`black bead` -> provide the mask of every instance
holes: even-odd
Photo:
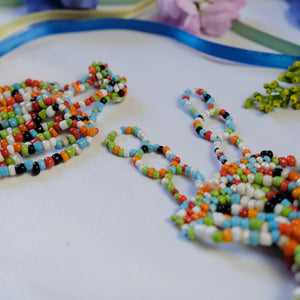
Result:
[[[103,98],[99,101],[104,104],[108,101],[104,98]]]
[[[157,151],[158,154],[163,154],[163,146],[159,145],[161,146],[158,146]]]
[[[123,90],[120,90],[118,93],[119,96],[122,97],[126,94],[125,93]]]
[[[28,145],[28,153],[30,154],[34,154],[35,153],[35,149],[33,145]]]
[[[267,156],[267,152],[268,151],[264,150],[262,152],[261,150],[260,156],[262,157]]]
[[[224,112],[222,115],[223,118],[225,119],[229,116],[231,115],[227,112]]]
[[[211,95],[210,94],[206,94],[205,96],[204,94],[204,100],[207,102],[211,97]]]
[[[16,173],[18,174],[22,174],[26,172],[26,169],[24,164],[22,163],[18,164],[15,166]]]
[[[82,121],[89,121],[89,118],[86,116],[82,118]]]
[[[230,205],[226,204],[218,204],[216,210],[218,211],[216,212],[221,212],[225,214],[231,214],[231,209]]]
[[[218,147],[214,149],[214,152],[216,152],[219,148]]]
[[[19,91],[16,89],[15,89],[11,91],[11,94],[13,97],[17,94],[19,94]]]
[[[142,149],[144,153],[148,153],[149,151],[148,146],[144,145],[140,148]]]
[[[24,140],[25,142],[28,141],[32,140],[32,135],[29,133],[31,132],[25,131],[23,133]]]
[[[101,65],[99,66],[100,70],[104,70],[105,69],[104,65]]]
[[[43,133],[44,131],[41,125],[39,124],[35,126],[34,129],[39,133]]]
[[[34,162],[33,164],[32,173],[34,175],[38,175],[40,172],[40,168],[38,162]]]
[[[285,197],[282,195],[278,193],[277,194],[273,196],[273,198],[269,201],[276,205],[277,204],[281,203],[284,199]]]
[[[227,159],[225,158],[221,160],[220,160],[222,164],[225,164],[227,161]]]
[[[270,150],[267,151],[267,156],[269,156],[272,160],[273,156],[273,152]]]
[[[250,158],[255,158],[256,160],[257,156],[255,155],[251,155]]]
[[[32,118],[32,119],[37,126],[39,124],[42,123],[42,118],[39,116],[37,115]]]
[[[32,97],[31,99],[31,103],[32,102],[36,101],[37,97]]]
[[[55,165],[56,165],[60,164],[63,160],[60,154],[58,153],[56,153],[51,156],[54,161]]]
[[[274,211],[274,208],[276,204],[274,204],[270,201],[268,201],[265,203],[264,210],[265,212],[269,212],[270,213]]]
[[[203,119],[203,117],[200,113],[199,115],[198,113],[197,118],[199,118]]]
[[[59,109],[59,105],[56,103],[52,105],[52,107],[54,111],[58,111]]]
[[[195,129],[198,134],[200,134],[200,132],[202,128],[199,126]]]
[[[277,176],[281,176],[282,170],[282,168],[275,168],[273,171],[273,177]]]
[[[75,120],[77,120],[77,116],[71,116],[70,119]]]
[[[117,83],[113,80],[110,80],[109,85],[111,85],[112,87]]]
[[[0,122],[0,130],[3,130],[3,127]]]

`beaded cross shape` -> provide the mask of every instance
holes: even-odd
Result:
[[[116,131],[112,131],[104,141],[108,148],[115,155],[131,158],[133,163],[141,173],[151,178],[160,179],[162,184],[173,197],[179,205],[179,210],[171,218],[182,232],[184,236],[190,239],[208,240],[218,243],[224,243],[236,242],[253,246],[272,246],[277,245],[283,252],[285,260],[288,266],[295,274],[296,281],[300,283],[300,214],[298,210],[300,193],[300,176],[297,171],[300,167],[300,161],[291,155],[284,157],[276,157],[271,150],[265,150],[258,154],[252,154],[249,148],[235,133],[235,126],[232,118],[226,110],[215,108],[214,98],[202,89],[192,89],[185,91],[181,99],[183,105],[194,119],[193,126],[199,136],[211,142],[217,158],[222,165],[220,171],[213,175],[211,179],[206,179],[197,169],[182,163],[180,158],[167,146],[152,143],[147,135],[140,129],[136,127],[122,127]],[[197,190],[196,195],[189,198],[179,192],[172,179],[176,175],[182,175],[190,177],[195,183]],[[165,156],[169,161],[169,167],[158,170],[144,165],[143,160],[144,155],[151,152]],[[142,143],[141,148],[128,150],[122,148],[115,143],[116,137],[122,134],[131,134],[141,139]],[[227,158],[222,148],[225,143],[234,144],[241,152],[242,156],[240,160],[230,163]],[[205,128],[205,121],[212,116],[225,122],[225,130],[221,133],[215,133]],[[203,113],[199,113],[191,102],[192,95],[197,95],[203,99],[206,104],[206,109]],[[295,290],[295,297],[300,297],[300,287]]]
[[[37,176],[42,170],[67,161],[75,155],[79,155],[92,141],[98,130],[94,125],[97,117],[107,102],[119,102],[124,100],[127,92],[126,79],[117,75],[113,75],[108,65],[100,62],[89,65],[89,72],[86,77],[69,85],[61,85],[57,82],[47,83],[43,81],[28,79],[18,84],[0,87],[0,177],[18,175],[28,171]],[[76,102],[72,101],[74,97],[86,91],[92,87],[96,89],[95,95]],[[31,155],[45,151],[52,152],[51,154],[35,161],[30,159]],[[83,113],[80,109],[89,106],[96,102],[90,114]],[[54,148],[58,152],[52,153]]]

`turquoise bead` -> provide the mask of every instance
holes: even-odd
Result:
[[[1,166],[0,169],[0,175],[4,177],[4,176],[8,176],[9,174],[8,167],[6,166]]]
[[[28,171],[32,170],[33,166],[33,162],[30,160],[28,159],[24,161],[24,164],[27,171]]]

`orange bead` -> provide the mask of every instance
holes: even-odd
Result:
[[[292,227],[292,232],[291,237],[298,241],[299,243],[300,239],[300,227],[296,225],[295,225],[293,226]]]
[[[170,164],[170,166],[176,166],[176,167],[180,164],[176,161],[172,161]]]
[[[171,149],[167,146],[164,146],[163,148],[163,152],[164,154],[169,150]]]
[[[236,173],[236,169],[232,167],[230,167],[227,172],[228,172],[228,174],[232,176]]]
[[[243,170],[243,172],[246,176],[252,173],[252,171],[251,170],[246,168],[246,169]]]
[[[96,135],[98,132],[99,131],[98,128],[94,127],[93,128],[89,128],[87,131],[87,135],[91,137]]]
[[[230,165],[228,164],[223,164],[222,167],[222,169],[228,170],[230,167]]]
[[[280,223],[278,227],[278,230],[283,234],[290,237],[292,234],[292,230],[293,230],[292,226],[289,225],[284,223]]]
[[[21,152],[22,150],[22,144],[20,142],[16,142],[13,144],[15,152]]]
[[[163,178],[165,176],[166,172],[166,170],[162,168],[162,169],[159,170],[160,177]]]
[[[117,155],[120,148],[120,146],[115,146],[113,149],[113,154]]]
[[[103,93],[100,91],[99,90],[96,94],[101,100],[103,97]]]
[[[300,187],[295,188],[292,192],[292,196],[293,198],[298,200],[300,195]]]
[[[284,251],[285,256],[293,256],[294,252],[294,250],[298,244],[298,242],[292,239],[291,239],[287,242],[286,242],[283,248],[283,253]]]
[[[233,135],[235,136],[231,137],[231,142],[234,146],[236,142],[239,137],[237,135]]]
[[[200,189],[197,189],[197,195],[203,195],[204,194],[204,190],[202,188],[198,188]]]
[[[207,216],[206,212],[202,211],[200,211],[199,214],[200,218],[205,218]]]
[[[193,213],[195,214],[191,214],[193,215],[191,216],[193,220],[197,220],[200,219],[200,214],[196,213]]]
[[[296,218],[291,221],[291,225],[298,226],[300,225],[300,219],[298,218]]]
[[[198,120],[195,120],[193,123],[194,128],[197,124],[201,124],[202,123]]]
[[[204,192],[210,192],[211,190],[210,184],[209,186],[208,184],[203,187]]]
[[[249,161],[245,158],[241,158],[243,159],[240,159],[240,162],[244,164],[247,164],[248,162]]]
[[[24,124],[20,124],[19,127],[20,131],[23,132],[28,131],[28,129]]]
[[[228,243],[232,242],[231,230],[229,229],[225,229],[224,231],[223,229],[222,237],[224,242]]]
[[[242,152],[243,157],[244,156],[248,153],[251,153],[249,149],[244,149]]]
[[[132,128],[130,127],[126,127],[125,132],[127,134],[131,134],[132,130]]]
[[[80,127],[79,131],[85,135],[87,134],[88,128],[87,127],[83,125],[83,126]]]
[[[288,179],[291,181],[292,181],[296,182],[300,177],[300,175],[297,173],[293,171],[289,173],[289,175]]]
[[[149,168],[147,175],[148,177],[152,178],[153,177],[153,173],[156,171],[155,168],[151,167],[153,168]]]
[[[210,209],[210,207],[208,203],[202,203],[200,206],[200,208],[203,210],[201,211],[208,212]]]
[[[1,141],[1,148],[7,147],[9,145],[6,139],[2,140]]]
[[[57,137],[58,135],[57,131],[52,127],[49,129],[49,131],[52,137]]]
[[[136,161],[140,160],[140,157],[137,156],[133,156],[132,159],[131,159],[134,164],[136,163]]]
[[[240,168],[239,167],[239,165],[235,162],[234,161],[231,165],[231,167],[235,168],[236,169]]]
[[[69,156],[66,151],[61,151],[60,154],[63,160],[63,162],[67,162],[69,160]]]
[[[255,218],[260,211],[255,209],[250,209],[248,212],[248,218],[251,219]]]

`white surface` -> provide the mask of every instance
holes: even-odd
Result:
[[[194,298],[244,300],[252,299],[275,300],[290,299],[294,284],[292,277],[285,266],[280,251],[244,248],[233,245],[212,246],[189,242],[181,237],[177,228],[168,220],[177,209],[176,204],[158,182],[142,176],[128,160],[112,156],[103,145],[106,135],[112,130],[124,125],[137,125],[148,133],[154,142],[169,146],[187,163],[198,168],[208,177],[219,168],[209,143],[202,140],[194,134],[191,119],[178,103],[179,96],[188,87],[203,87],[215,97],[217,104],[230,112],[237,125],[237,132],[254,152],[269,148],[281,155],[293,154],[300,157],[298,145],[298,129],[299,111],[279,110],[265,116],[256,111],[242,109],[243,102],[253,91],[260,90],[263,83],[275,79],[283,70],[243,66],[216,61],[170,39],[143,33],[114,30],[58,35],[40,39],[23,46],[1,58],[0,85],[18,82],[28,77],[66,83],[75,81],[85,74],[90,63],[95,60],[107,61],[114,72],[128,77],[128,99],[120,104],[106,106],[98,121],[100,132],[95,139],[94,145],[85,150],[81,156],[42,173],[37,178],[27,174],[13,178],[1,179],[0,226],[0,298],[7,300],[46,300],[119,299],[156,300]],[[269,32],[300,43],[299,31],[288,23],[283,15],[289,5],[281,1],[251,1],[241,13],[250,24],[255,24]],[[229,32],[219,41],[258,50],[262,48]],[[191,196],[194,191],[192,185],[184,180],[183,191]],[[273,14],[280,18],[280,33],[276,28]],[[269,7],[265,18],[260,17],[260,8]],[[228,150],[233,160],[238,157],[236,151]],[[155,166],[167,166],[167,162],[161,159]],[[133,146],[140,144],[132,138],[128,142]],[[153,18],[153,10],[142,18]],[[123,146],[127,143],[125,138],[119,141]],[[194,101],[200,109],[202,103]],[[149,165],[153,157],[149,155]]]

